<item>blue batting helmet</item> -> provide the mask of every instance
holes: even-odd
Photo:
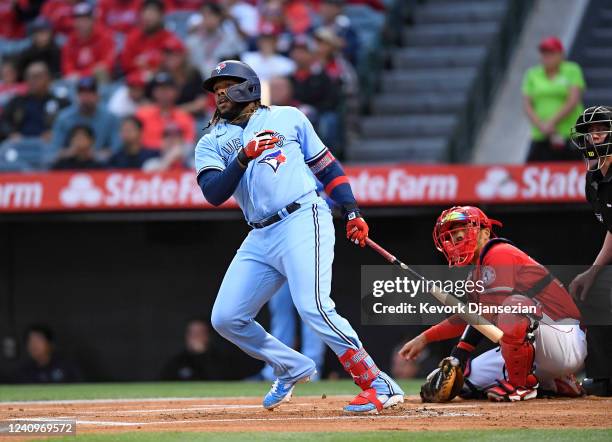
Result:
[[[214,85],[217,80],[222,79],[232,79],[242,81],[241,83],[229,87],[226,91],[227,96],[231,101],[239,103],[249,102],[259,100],[261,96],[261,87],[259,79],[257,75],[253,69],[245,63],[234,60],[227,60],[221,62],[213,69],[209,78],[204,81],[204,89],[210,92],[214,92]]]

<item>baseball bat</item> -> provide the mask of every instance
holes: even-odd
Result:
[[[494,343],[499,343],[504,333],[496,326],[482,316],[472,313],[459,313],[458,316],[462,318],[465,322],[472,326]],[[425,283],[427,282],[425,278],[382,247],[370,238],[366,238],[366,244],[378,253],[390,263],[398,266],[409,273],[414,277],[421,280]],[[456,306],[464,304],[454,296],[443,291],[434,284],[432,284],[432,288],[429,293],[446,306]]]

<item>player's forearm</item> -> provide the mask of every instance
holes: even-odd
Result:
[[[541,122],[539,118],[536,114],[533,108],[530,97],[524,96],[523,101],[523,107],[526,114],[530,122],[535,126],[540,126]]]
[[[325,191],[331,199],[335,201],[342,209],[344,215],[358,210],[357,202],[353,194],[348,178],[345,174],[340,164],[328,150],[323,155],[307,163],[319,181],[323,184]]]
[[[604,242],[600,251],[593,264],[592,270],[596,275],[601,268],[601,267],[612,263],[612,233],[608,231],[605,237]]]
[[[245,172],[245,168],[241,167],[235,158],[225,170],[221,171],[213,169],[203,171],[198,177],[198,183],[202,191],[204,196],[208,202],[215,206],[221,205],[231,197]]]
[[[573,110],[580,100],[581,96],[581,90],[575,86],[570,89],[570,93],[568,98],[562,107],[557,113],[550,121],[555,125],[569,114]]]
[[[431,327],[424,332],[423,333],[428,343],[446,340],[458,337],[464,332],[466,325],[464,321],[457,315],[454,315],[447,319],[446,319],[438,324]]]

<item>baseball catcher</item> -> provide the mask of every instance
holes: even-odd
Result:
[[[580,325],[580,314],[572,299],[561,283],[543,266],[505,239],[494,237],[493,226],[502,226],[500,222],[489,218],[478,207],[464,206],[446,209],[437,220],[433,233],[436,248],[443,253],[450,266],[475,265],[468,278],[482,283],[483,290],[471,292],[469,301],[485,306],[497,306],[497,314],[483,315],[504,332],[499,347],[489,350],[470,361],[471,354],[484,335],[455,315],[430,328],[404,345],[399,354],[406,359],[413,359],[431,342],[461,337],[449,356],[441,361],[438,368],[428,376],[421,390],[422,400],[426,402],[446,402],[459,395],[465,398],[487,397],[494,401],[520,401],[536,398],[539,388],[560,395],[574,397],[583,393],[573,374],[583,367],[586,351],[585,334]]]

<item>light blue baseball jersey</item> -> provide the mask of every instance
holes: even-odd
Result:
[[[218,123],[210,133],[203,136],[198,143],[195,150],[195,161],[197,174],[210,169],[223,171],[237,155],[238,151],[252,139],[258,131],[272,130],[280,140],[274,148],[264,151],[261,155],[250,162],[233,195],[243,212],[248,222],[259,222],[276,213],[288,205],[305,197],[315,198],[316,181],[306,162],[322,154],[326,149],[307,117],[297,108],[285,106],[273,106],[259,108],[249,120],[245,128],[224,122]]]

